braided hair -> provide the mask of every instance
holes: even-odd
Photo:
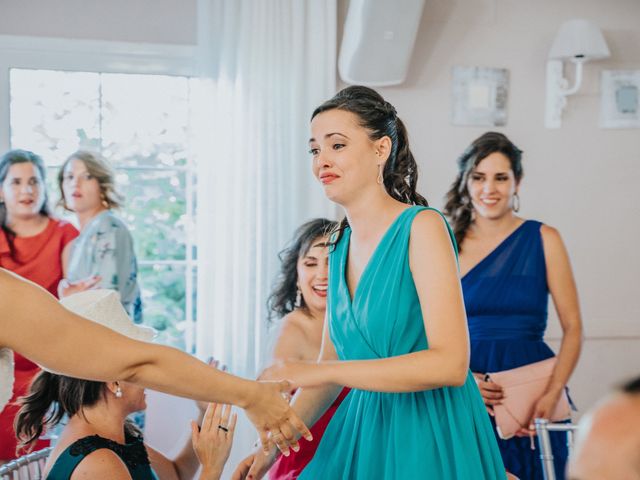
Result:
[[[379,93],[372,89],[364,86],[349,86],[339,92],[314,110],[311,119],[324,112],[336,109],[350,112],[358,117],[359,125],[368,130],[370,140],[377,140],[385,136],[389,137],[392,145],[390,154],[384,166],[382,174],[385,189],[391,197],[401,202],[409,204],[428,206],[427,200],[416,191],[418,176],[418,170],[416,161],[409,147],[408,134],[404,124],[397,114],[395,107],[385,100]],[[347,224],[346,218],[340,223],[338,239]]]
[[[514,173],[516,182],[520,181],[523,175],[523,170],[521,161],[522,151],[517,147],[503,134],[496,132],[487,132],[474,140],[457,160],[459,173],[447,193],[445,200],[444,213],[450,220],[460,252],[466,234],[473,221],[473,209],[467,186],[469,176],[482,160],[493,153],[499,152],[506,156]]]

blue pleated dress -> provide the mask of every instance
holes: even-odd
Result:
[[[505,472],[490,423],[475,382],[469,373],[466,383],[459,387],[447,387],[408,393],[386,393],[352,389],[336,411],[320,443],[315,456],[299,477],[303,479],[397,480],[404,479],[461,479],[466,480],[505,479]],[[428,349],[420,303],[410,269],[408,248],[411,226],[416,214],[426,207],[413,206],[401,213],[384,235],[364,270],[352,302],[346,280],[345,272],[351,231],[348,227],[330,256],[329,291],[327,308],[330,334],[340,360],[382,359]]]
[[[494,372],[511,369],[552,357],[554,353],[543,340],[547,319],[549,290],[547,285],[544,252],[540,230],[542,223],[528,219],[462,278],[462,283],[471,343],[471,371],[481,373]],[[496,435],[506,469],[521,479],[534,480],[543,480],[538,444],[532,451],[530,439],[521,437],[504,440],[499,439]],[[551,436],[557,479],[563,479],[567,456],[566,435],[555,431]]]

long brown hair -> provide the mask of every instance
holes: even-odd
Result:
[[[384,186],[388,194],[398,201],[409,204],[428,206],[427,200],[417,192],[418,170],[417,164],[409,146],[408,134],[404,124],[398,116],[395,108],[373,89],[363,86],[349,86],[339,92],[314,110],[311,119],[315,118],[318,114],[335,109],[351,112],[358,117],[360,126],[368,130],[370,139],[375,141],[387,135],[391,140],[392,146],[390,155],[386,162],[382,173]],[[339,232],[336,242],[344,229],[348,224],[345,217],[338,228]]]
[[[459,172],[446,195],[444,213],[450,219],[459,250],[461,252],[463,241],[468,229],[473,221],[473,209],[467,186],[469,176],[481,161],[491,154],[498,152],[504,154],[509,160],[516,182],[520,181],[523,175],[521,159],[523,152],[504,135],[497,132],[487,132],[474,140],[457,160]]]

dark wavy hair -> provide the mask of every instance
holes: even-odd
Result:
[[[318,238],[327,236],[336,228],[337,223],[324,218],[319,218],[306,222],[297,229],[287,247],[279,253],[281,268],[273,289],[266,303],[269,311],[269,321],[283,317],[294,310],[296,306],[297,283],[298,279],[297,270],[297,264],[299,259],[307,254],[313,243]],[[299,308],[307,309],[303,299]]]
[[[55,374],[42,370],[32,381],[29,394],[19,399],[21,407],[15,419],[14,426],[16,434],[21,446],[29,446],[40,437],[45,426],[52,427],[59,423],[63,418],[65,414],[71,417],[79,413],[82,414],[83,407],[90,407],[105,399],[107,388],[105,383],[74,378]],[[128,420],[125,424],[125,430],[129,435],[140,436],[140,431]]]
[[[450,220],[459,249],[461,252],[464,239],[468,229],[473,221],[473,209],[467,186],[468,179],[471,173],[481,161],[491,154],[498,152],[503,154],[508,158],[517,183],[521,180],[523,173],[521,158],[523,152],[517,147],[503,134],[496,132],[487,132],[474,140],[458,159],[457,162],[459,173],[446,195],[444,213]]]
[[[42,181],[42,187],[44,191],[44,201],[39,213],[50,218],[51,212],[48,203],[48,195],[46,187],[46,169],[43,160],[39,155],[27,150],[16,149],[6,152],[0,159],[0,185],[4,182],[12,165],[24,163],[30,163],[34,165],[40,174]],[[10,251],[10,255],[15,262],[21,263],[14,246],[14,242],[16,235],[7,224],[8,218],[7,209],[5,204],[1,201],[0,206],[0,225],[6,236]]]
[[[418,170],[416,161],[409,147],[408,133],[404,124],[398,116],[395,108],[373,89],[363,86],[350,86],[337,93],[334,97],[317,107],[312,114],[311,119],[315,118],[318,114],[335,109],[351,112],[358,117],[360,126],[368,130],[370,140],[377,140],[385,136],[389,137],[392,143],[391,152],[386,162],[382,173],[384,187],[390,196],[403,203],[428,206],[427,200],[416,191],[418,176]],[[339,226],[340,233],[347,225],[346,217]]]

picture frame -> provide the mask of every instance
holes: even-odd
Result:
[[[452,68],[452,112],[451,121],[454,126],[504,126],[507,122],[507,111],[509,80],[509,70],[502,68],[474,67],[456,66]]]
[[[640,70],[602,70],[601,76],[600,127],[609,129],[632,128],[640,128]]]

